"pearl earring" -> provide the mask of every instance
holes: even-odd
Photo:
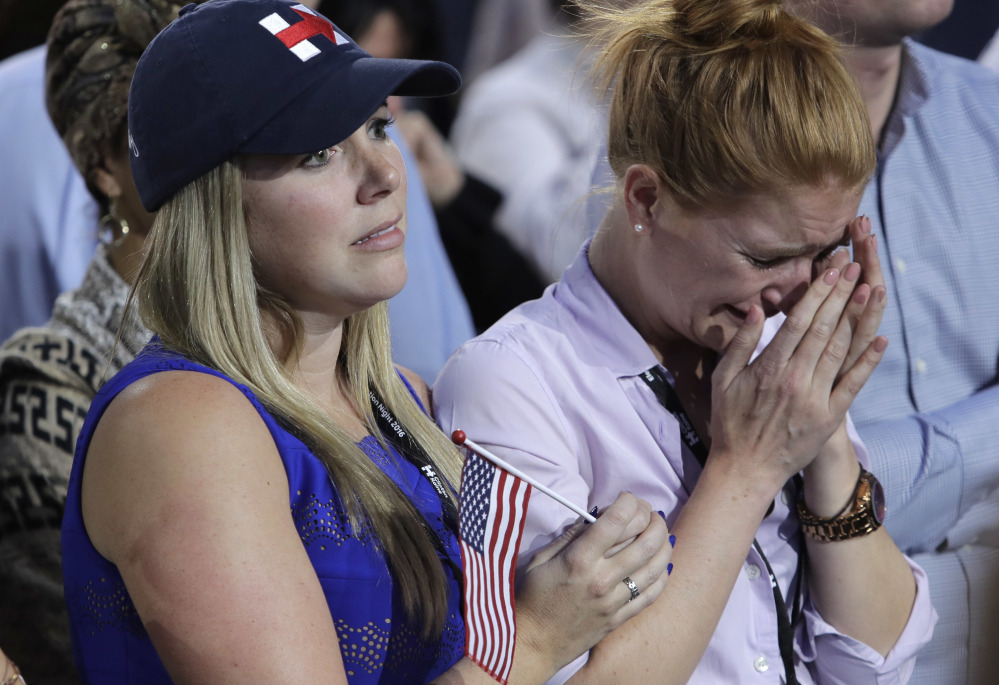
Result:
[[[639,223],[634,225],[634,230],[639,233],[643,231],[644,229],[644,225]]]

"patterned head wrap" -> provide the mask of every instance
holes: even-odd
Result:
[[[174,2],[167,0],[69,0],[56,16],[49,34],[46,73],[46,102],[50,117],[92,194],[103,204],[106,200],[95,184],[93,172],[109,152],[116,151],[122,143],[127,125],[127,102],[130,83],[136,63],[147,45],[177,14],[186,1]]]

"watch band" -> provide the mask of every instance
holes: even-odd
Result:
[[[884,519],[884,495],[880,484],[872,474],[862,468],[851,500],[840,514],[828,518],[818,517],[808,510],[803,498],[798,500],[797,509],[802,532],[813,539],[824,542],[835,542],[868,535],[881,527]]]

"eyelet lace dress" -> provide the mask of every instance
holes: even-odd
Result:
[[[337,633],[344,667],[351,685],[425,683],[446,670],[463,656],[465,629],[460,607],[461,593],[457,578],[450,572],[449,612],[441,639],[428,644],[408,624],[401,599],[387,566],[370,537],[353,531],[325,467],[298,438],[285,430],[248,389],[221,374],[162,347],[154,340],[136,359],[109,381],[94,399],[79,438],[67,497],[62,532],[64,582],[76,665],[84,683],[171,683],[116,568],[92,546],[83,524],[80,494],[84,461],[95,427],[111,401],[130,384],[151,374],[172,370],[196,371],[223,378],[240,389],[257,410],[272,435],[288,475],[290,510],[304,547],[320,580]],[[440,554],[445,569],[461,567],[460,551],[456,533],[445,525],[441,502],[429,481],[390,445],[391,455],[370,435],[357,444],[411,499],[443,543]]]

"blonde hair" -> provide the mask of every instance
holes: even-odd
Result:
[[[136,287],[140,313],[145,324],[160,337],[164,345],[249,387],[268,410],[300,437],[323,463],[336,487],[355,534],[366,531],[374,535],[400,589],[408,616],[427,639],[440,634],[447,614],[448,578],[416,507],[329,416],[318,409],[290,380],[289,370],[298,355],[302,327],[296,314],[277,294],[263,290],[255,278],[242,198],[242,172],[235,162],[226,162],[176,193],[157,213]],[[371,410],[368,392],[372,387],[451,484],[460,482],[461,461],[458,451],[421,410],[400,380],[391,360],[387,306],[384,302],[346,319],[337,368],[372,434],[384,443]],[[282,349],[273,350],[269,340],[284,340]]]
[[[837,42],[808,22],[783,10],[780,0],[647,0],[622,7],[595,0],[576,0],[584,14],[580,26],[598,52],[594,66],[597,83],[611,94],[608,152],[609,164],[619,180],[630,165],[643,163],[653,168],[681,205],[695,208],[749,193],[781,193],[789,187],[837,182],[844,188],[862,187],[872,175],[877,160],[866,107],[857,85],[841,61]]]

